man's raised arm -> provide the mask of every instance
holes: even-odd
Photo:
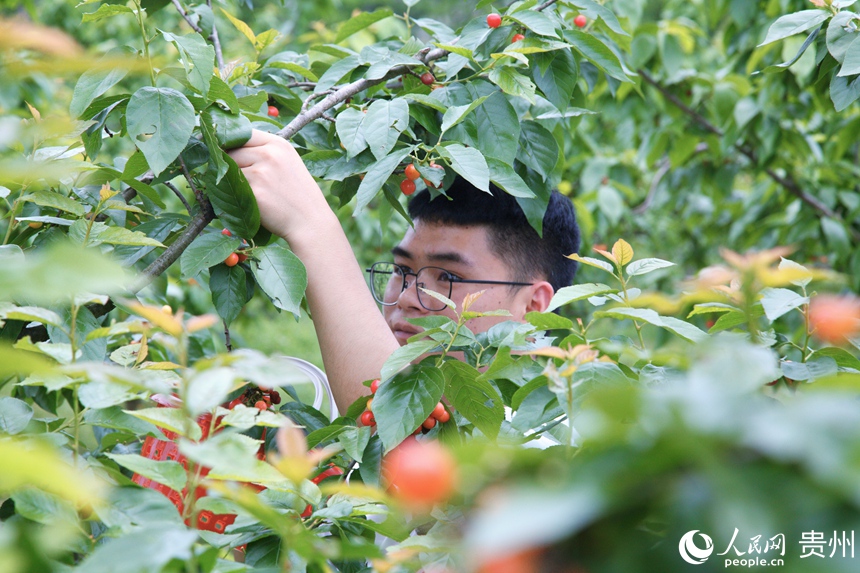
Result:
[[[243,171],[255,193],[264,226],[275,234],[285,239],[306,267],[308,276],[307,298],[320,344],[324,364],[339,410],[344,413],[349,404],[368,392],[360,382],[377,377],[387,357],[400,346],[378,309],[367,286],[361,269],[337,218],[328,205],[319,187],[290,143],[277,136],[255,130],[252,137],[244,147],[229,152]]]

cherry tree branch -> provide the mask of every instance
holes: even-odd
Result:
[[[860,231],[845,222],[839,214],[815,197],[804,191],[790,172],[786,171],[784,175],[780,175],[773,168],[767,167],[762,170],[766,175],[789,192],[797,197],[821,215],[834,219],[845,225],[855,240],[860,240]],[[683,102],[667,88],[655,79],[645,70],[637,71],[644,81],[656,89],[671,103],[707,131],[722,138],[725,132],[709,122],[706,118]],[[733,143],[732,146],[740,153],[748,158],[753,165],[758,165],[758,156],[754,149],[744,143]]]
[[[215,50],[217,64],[219,72],[223,73],[225,66],[221,44],[217,29],[217,24],[213,18],[212,28],[212,32],[209,38],[212,42]],[[207,5],[211,12],[212,9],[212,4],[211,0],[207,0]]]

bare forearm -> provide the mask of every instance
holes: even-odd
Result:
[[[310,233],[291,241],[291,246],[307,268],[309,285],[306,294],[313,318],[326,371],[339,409],[342,413],[355,400],[369,392],[360,382],[378,377],[382,366],[388,357],[399,345],[386,323],[367,287],[363,274],[336,217],[330,211],[314,224]]]

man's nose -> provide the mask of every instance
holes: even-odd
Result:
[[[413,276],[408,276],[405,289],[400,294],[397,300],[397,306],[404,310],[411,309],[417,309],[422,312],[427,312],[420,303],[418,299],[418,293],[416,285],[417,277]]]

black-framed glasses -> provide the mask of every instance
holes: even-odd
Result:
[[[445,309],[445,304],[437,299],[422,292],[421,288],[436,292],[450,299],[454,283],[482,284],[516,286],[530,286],[534,283],[504,281],[463,279],[442,268],[431,266],[424,267],[414,272],[406,266],[388,262],[377,262],[365,271],[370,274],[370,284],[372,293],[376,301],[384,306],[391,306],[396,304],[401,294],[413,284],[409,282],[409,277],[415,277],[414,283],[417,291],[418,301],[424,309],[435,312]]]

